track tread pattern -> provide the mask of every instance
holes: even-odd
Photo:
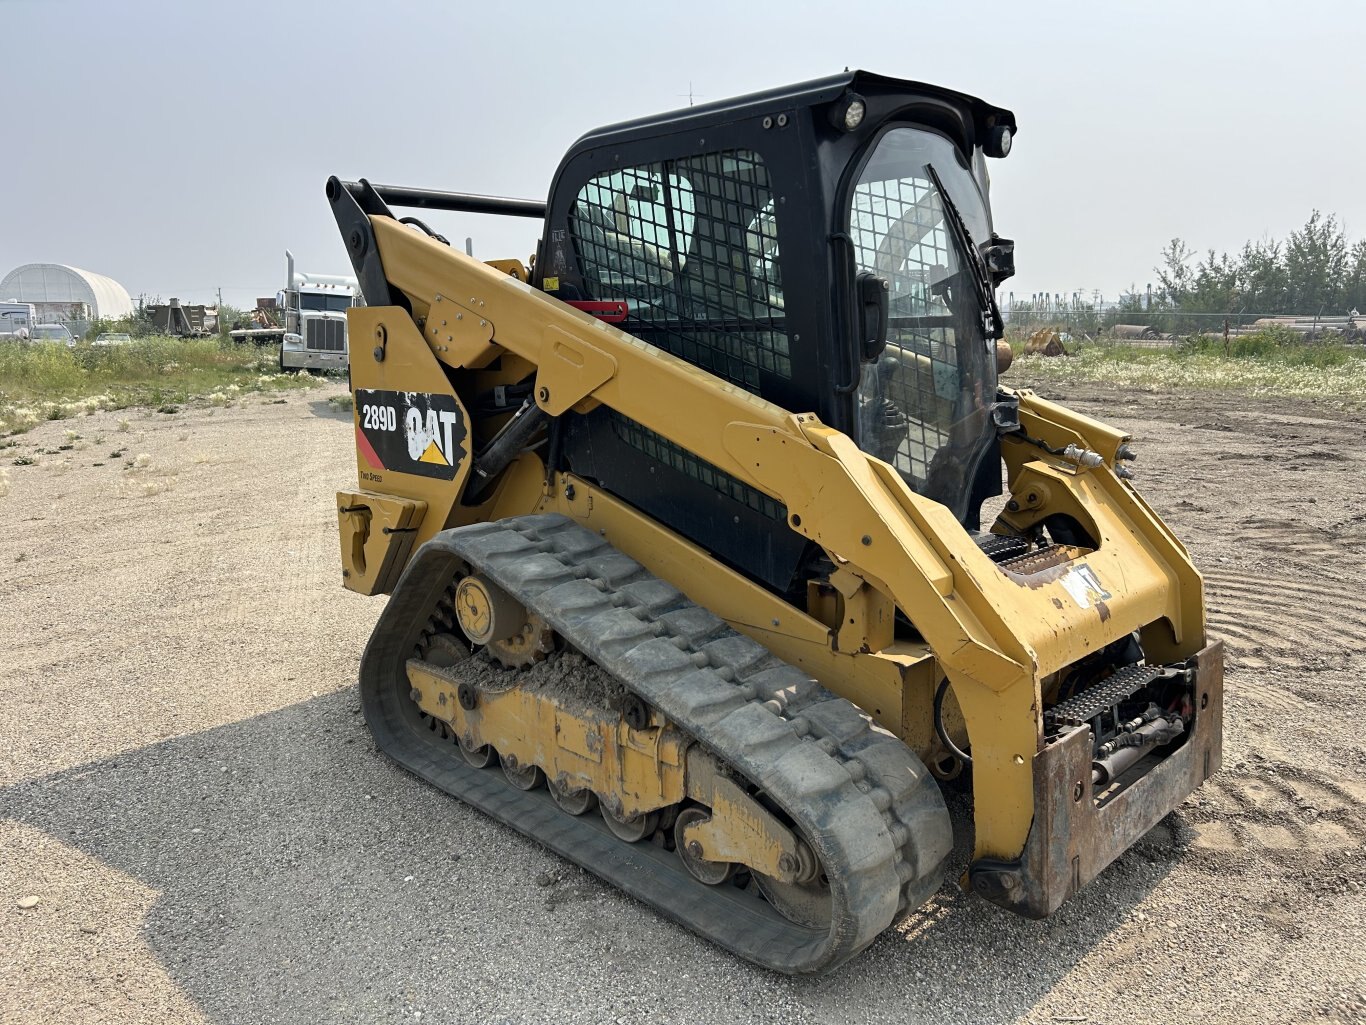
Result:
[[[528,807],[509,817],[509,794],[488,803],[487,789],[433,782],[515,826],[732,951],[775,970],[806,973],[827,971],[860,952],[906,908],[919,905],[941,885],[952,840],[950,820],[937,784],[912,751],[799,669],[785,663],[585,528],[558,514],[518,517],[441,532],[416,555],[391,599],[390,610],[411,609],[449,584],[450,555],[489,577],[539,615],[579,650],[761,789],[791,817],[819,855],[830,882],[833,912],[827,932],[795,925],[773,912],[723,913],[735,896],[693,883],[677,864],[670,884],[647,886],[622,863],[654,856],[634,845],[606,860],[582,843],[564,843],[565,824],[557,822],[552,843],[538,814],[527,818],[536,795],[516,792]],[[387,686],[374,659],[398,656],[403,643],[380,633],[402,634],[405,624],[386,624],[382,617],[362,667],[363,703],[374,705],[364,692]],[[375,732],[385,750],[412,769],[402,736],[390,737],[391,714]]]

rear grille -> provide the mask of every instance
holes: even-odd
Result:
[[[1001,535],[972,531],[972,535],[977,544],[986,555],[994,561],[1003,564],[1007,561],[1025,555],[1029,550],[1029,540],[1023,537],[1008,535]]]
[[[323,320],[313,319],[306,322],[305,329],[305,346],[309,350],[339,352],[344,351],[346,347],[346,322],[339,320]]]

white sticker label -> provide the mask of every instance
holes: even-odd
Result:
[[[1085,564],[1072,569],[1059,580],[1062,585],[1081,608],[1086,609],[1091,607],[1093,603],[1110,599],[1111,595],[1102,585],[1093,569]]]

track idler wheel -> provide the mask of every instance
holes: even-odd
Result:
[[[832,899],[829,885],[823,874],[817,873],[815,878],[805,881],[787,882],[756,872],[754,878],[761,892],[782,915],[792,921],[811,928],[829,928],[832,918]]]
[[[600,809],[603,820],[611,832],[624,842],[635,843],[648,838],[654,834],[659,824],[660,816],[658,810],[625,818],[604,804],[600,804]]]
[[[737,867],[734,863],[712,861],[702,857],[701,846],[697,841],[686,841],[685,832],[688,826],[708,821],[711,815],[705,808],[691,807],[679,813],[674,826],[675,847],[679,857],[690,874],[699,881],[709,886],[718,886],[730,880]]]
[[[451,668],[469,656],[469,648],[457,635],[446,633],[438,633],[426,640],[419,652],[424,661],[442,668]]]
[[[597,799],[592,790],[585,788],[573,789],[562,783],[552,780],[547,780],[547,785],[551,795],[557,805],[568,814],[574,816],[581,816],[592,810],[597,803]]]
[[[485,768],[493,764],[498,757],[497,752],[489,745],[476,745],[469,742],[462,736],[457,736],[457,743],[462,755],[469,764],[476,768]]]
[[[545,776],[542,770],[534,764],[523,764],[512,754],[501,756],[501,765],[504,775],[511,784],[518,789],[528,791],[536,789],[545,782]]]

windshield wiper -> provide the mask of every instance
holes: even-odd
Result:
[[[948,221],[953,231],[956,242],[966,251],[979,301],[979,306],[988,322],[984,326],[989,339],[999,339],[1005,335],[1003,320],[999,310],[989,272],[958,208],[949,195],[939,175],[931,163],[924,166],[937,190]]]

